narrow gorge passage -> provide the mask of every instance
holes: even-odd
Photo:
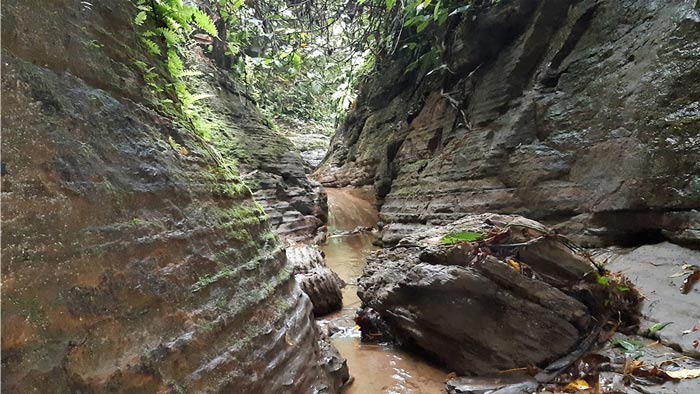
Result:
[[[0,94],[0,394],[390,394],[700,394],[700,0],[142,0],[78,1],[0,0],[2,29]]]
[[[443,393],[447,373],[387,344],[360,344],[360,332],[355,329],[354,316],[361,303],[357,295],[356,279],[361,275],[366,262],[366,256],[373,250],[379,249],[371,243],[376,235],[369,231],[354,231],[359,228],[374,228],[377,223],[377,213],[373,199],[373,193],[360,189],[339,189],[327,188],[329,216],[328,222],[329,238],[322,247],[328,266],[346,282],[346,286],[343,290],[343,307],[341,311],[323,318],[318,322],[336,327],[338,331],[331,337],[333,343],[347,362],[355,381],[345,390],[346,394],[383,393],[426,394]]]

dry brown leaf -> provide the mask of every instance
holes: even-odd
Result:
[[[694,271],[685,278],[683,283],[681,287],[681,290],[683,294],[688,294],[691,290],[695,283],[697,283],[700,279],[700,270],[695,270],[697,271]]]
[[[295,346],[295,344],[291,339],[289,336],[289,332],[285,333],[285,342],[290,346]]]
[[[700,369],[682,369],[684,370],[668,371],[664,371],[669,377],[676,379],[691,379],[700,378]]]

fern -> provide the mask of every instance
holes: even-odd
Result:
[[[183,29],[182,25],[180,23],[170,16],[164,16],[163,19],[168,28],[175,31],[180,31],[178,30]]]
[[[142,26],[144,22],[145,22],[147,18],[147,14],[146,11],[142,10],[135,16],[134,21],[134,23],[139,26]]]
[[[157,30],[160,32],[165,39],[168,46],[172,46],[178,44],[182,41],[182,37],[176,31],[166,28],[158,28]]]
[[[218,31],[214,23],[208,15],[204,12],[198,9],[193,9],[192,13],[194,20],[196,26],[201,29],[205,31],[205,32],[213,37],[219,37]]]
[[[150,53],[154,54],[155,55],[162,55],[161,49],[160,48],[156,43],[151,40],[147,38],[142,37],[141,40],[144,44]]]
[[[170,18],[176,22],[181,27],[186,30],[189,30],[189,25],[194,7],[184,6],[181,0],[167,0],[160,5],[160,14],[165,21]],[[169,26],[172,28],[176,26]]]
[[[175,79],[179,78],[183,75],[184,71],[184,65],[178,54],[175,50],[171,49],[172,50],[168,50],[168,57],[167,66],[170,73]]]

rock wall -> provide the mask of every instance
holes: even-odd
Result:
[[[206,106],[205,116],[213,123],[211,142],[224,157],[234,160],[245,182],[251,188],[254,197],[263,207],[269,216],[269,220],[276,233],[286,239],[294,241],[308,241],[314,238],[319,227],[323,226],[327,219],[327,199],[324,191],[319,183],[307,177],[309,168],[296,147],[288,138],[270,128],[262,119],[253,102],[248,99],[244,91],[232,80],[228,74],[218,69],[208,62],[199,60],[205,55],[201,54],[190,59],[194,67],[198,68],[202,75],[190,78],[197,91],[213,93],[214,97],[206,98],[202,101]]]
[[[446,31],[436,32],[448,61],[432,73],[427,70],[405,72],[410,60],[399,54],[381,65],[377,76],[363,84],[356,105],[331,143],[331,150],[315,175],[325,186],[374,185],[380,199],[382,220],[395,223],[385,231],[385,241],[393,242],[419,225],[439,225],[471,212],[496,212],[517,213],[549,223],[567,222],[559,228],[586,244],[638,242],[644,239],[666,237],[676,242],[697,243],[700,233],[700,141],[697,134],[700,114],[700,1],[604,0],[514,0],[481,7],[449,20]]]
[[[348,372],[330,344],[321,340],[311,316],[312,305],[295,280],[268,219],[239,178],[223,166],[220,155],[180,122],[156,110],[136,60],[155,66],[155,72],[166,75],[160,59],[143,54],[132,21],[136,10],[130,2],[8,1],[2,3],[2,122],[3,130],[2,153],[2,392],[272,392],[287,393],[336,392]],[[240,118],[254,117],[241,108]],[[227,128],[244,128],[230,120]],[[263,129],[250,120],[245,127]]]

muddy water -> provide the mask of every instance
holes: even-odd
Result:
[[[371,192],[355,189],[326,189],[328,194],[329,214],[329,238],[323,248],[328,266],[338,274],[347,284],[343,292],[344,307],[339,313],[323,317],[341,330],[331,337],[334,344],[347,360],[354,383],[344,392],[348,394],[379,394],[383,393],[410,394],[431,394],[444,393],[446,372],[428,365],[405,353],[386,344],[375,345],[361,344],[359,332],[353,329],[355,325],[353,318],[360,303],[356,293],[356,279],[361,275],[366,255],[377,248],[371,244],[376,235],[366,232],[347,234],[358,227],[373,227],[377,221],[377,214]]]

